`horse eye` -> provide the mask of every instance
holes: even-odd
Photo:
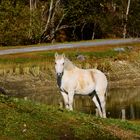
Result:
[[[64,66],[64,63],[63,64]]]

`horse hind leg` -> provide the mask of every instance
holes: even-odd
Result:
[[[100,104],[97,99],[95,95],[92,99],[96,106],[98,110],[100,117],[104,117],[103,116],[102,110]]]
[[[105,104],[105,97],[102,95],[96,93],[98,92],[95,92],[95,95],[92,99],[96,106],[99,112],[100,117],[106,118]]]
[[[104,95],[99,95],[100,103],[101,101],[102,112],[103,118],[106,118],[106,99]]]

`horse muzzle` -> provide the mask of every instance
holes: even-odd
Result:
[[[57,73],[57,75],[58,77],[62,77],[63,76],[63,72],[61,73]]]

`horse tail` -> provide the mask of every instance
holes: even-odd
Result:
[[[1,93],[5,95],[7,94],[5,90],[4,89],[0,87],[0,93]]]
[[[107,90],[105,93],[105,100],[107,100],[108,94]]]
[[[107,86],[105,93],[105,99],[106,101],[109,95],[109,86]]]

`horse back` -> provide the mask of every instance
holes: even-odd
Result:
[[[83,68],[81,72],[80,70],[78,73],[79,76],[77,77],[77,81],[79,84],[81,89],[93,87],[93,89],[101,91],[101,89],[104,93],[107,87],[107,79],[104,73],[97,69],[87,69],[83,70]]]

